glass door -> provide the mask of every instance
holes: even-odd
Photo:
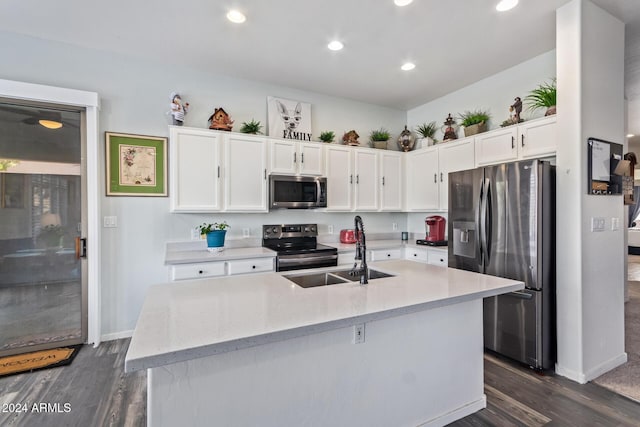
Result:
[[[86,336],[86,289],[83,271],[84,262],[79,253],[79,240],[83,230],[83,217],[85,210],[83,182],[83,150],[82,111],[47,105],[23,105],[10,101],[0,100],[0,356],[20,353],[85,342]]]

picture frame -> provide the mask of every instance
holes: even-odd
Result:
[[[21,209],[25,209],[25,175],[19,174],[2,173],[0,176],[0,208]]]
[[[167,137],[161,137],[111,132],[105,132],[106,168],[106,196],[131,196],[164,197],[168,195],[167,178],[168,174],[167,165]]]

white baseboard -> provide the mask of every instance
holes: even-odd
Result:
[[[132,337],[133,333],[133,330],[126,330],[128,331],[115,332],[117,333],[103,334],[101,337],[101,341],[108,341]]]
[[[452,411],[421,424],[420,427],[437,427],[444,426],[474,413],[482,409],[486,408],[486,395],[483,394],[481,399],[469,403]]]
[[[555,370],[557,374],[582,384],[584,384],[617,367],[627,362],[628,357],[626,352],[625,352],[608,360],[585,372],[579,372],[565,368],[557,364],[556,365]]]

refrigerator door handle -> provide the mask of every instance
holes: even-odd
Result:
[[[485,247],[487,262],[488,264],[491,254],[492,226],[492,209],[491,196],[492,190],[491,185],[491,181],[487,179],[486,183],[485,196],[485,216],[483,229],[484,233]]]
[[[532,294],[521,291],[515,291],[505,294],[505,295],[521,299],[524,299],[529,300],[533,298],[533,296]]]
[[[483,210],[484,196],[484,177],[480,181],[480,185],[479,198],[478,203],[476,207],[476,218],[475,223],[478,237],[476,240],[476,247],[479,253],[479,267],[478,271],[482,273],[484,272],[484,246],[483,248],[484,240],[484,235],[482,214]]]

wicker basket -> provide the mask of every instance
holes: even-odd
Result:
[[[488,131],[487,130],[485,121],[477,124],[469,126],[464,128],[465,137],[467,137],[480,133]]]

